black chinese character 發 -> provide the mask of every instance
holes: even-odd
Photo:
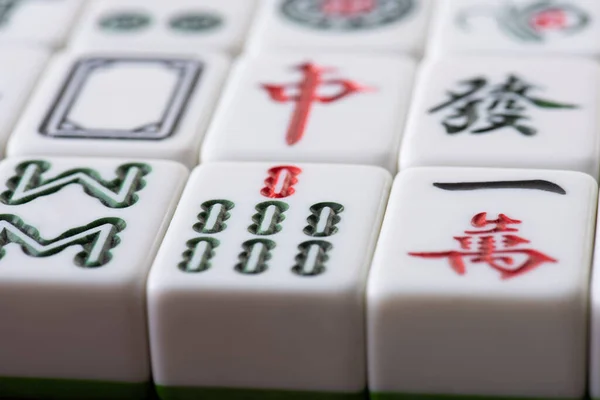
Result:
[[[528,107],[534,107],[546,109],[573,109],[579,107],[576,105],[558,102],[535,97],[529,93],[537,88],[515,75],[511,74],[503,83],[496,85],[490,85],[487,79],[480,77],[459,82],[466,89],[460,92],[448,91],[449,99],[429,110],[430,115],[446,109],[452,109],[444,118],[442,124],[448,134],[455,134],[467,131],[474,134],[482,134],[492,132],[502,128],[510,127],[527,136],[534,136],[538,130],[524,122],[530,118],[526,115]]]

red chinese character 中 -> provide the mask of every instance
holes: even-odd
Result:
[[[322,67],[312,63],[306,63],[298,66],[297,68],[303,75],[302,79],[299,83],[275,85],[271,84],[265,84],[261,86],[268,92],[270,98],[274,101],[282,103],[290,102],[295,103],[295,105],[286,135],[286,143],[290,146],[294,145],[301,141],[303,137],[307,127],[310,115],[315,103],[321,103],[325,104],[332,103],[357,93],[374,90],[349,79],[323,79],[325,73],[336,71],[331,68]],[[338,88],[335,94],[329,95],[325,95],[319,94],[319,89],[325,86],[330,86]]]
[[[485,264],[500,273],[502,279],[510,279],[527,273],[545,263],[558,261],[536,250],[522,246],[531,242],[513,233],[519,230],[512,226],[521,224],[520,220],[513,219],[501,213],[497,219],[489,220],[485,211],[472,217],[471,225],[482,230],[468,230],[464,232],[467,236],[458,236],[453,238],[459,242],[460,250],[455,250],[440,252],[410,252],[409,256],[433,259],[446,258],[454,271],[460,275],[466,275],[466,261],[475,264]],[[524,261],[517,265],[516,257],[525,257]]]

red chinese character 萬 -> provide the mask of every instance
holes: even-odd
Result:
[[[504,214],[500,214],[497,219],[489,220],[486,212],[474,215],[470,225],[483,230],[468,230],[464,232],[467,236],[458,236],[453,238],[458,241],[460,250],[455,250],[440,252],[410,252],[409,256],[433,259],[446,258],[454,271],[460,275],[466,275],[466,261],[475,264],[484,264],[499,272],[502,279],[510,279],[527,273],[545,263],[558,261],[534,249],[521,247],[531,242],[513,233],[519,230],[511,226],[521,224],[521,221],[510,218]],[[525,259],[517,265],[517,257]],[[491,225],[489,229],[485,228]]]

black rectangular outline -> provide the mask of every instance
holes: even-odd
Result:
[[[198,88],[198,83],[201,79],[205,64],[200,61],[191,59],[170,58],[118,57],[87,57],[77,61],[72,67],[60,90],[39,129],[39,133],[50,137],[88,139],[131,140],[162,140],[173,135],[184,115],[192,95]],[[85,131],[85,135],[78,131],[59,129],[60,125],[65,122],[73,105],[77,99],[90,73],[86,74],[79,83],[75,82],[76,76],[82,68],[92,69],[89,64],[117,63],[119,62],[154,63],[163,63],[169,68],[178,68],[171,64],[185,64],[184,68],[179,67],[179,78],[178,82],[160,120],[164,121],[168,118],[169,114],[173,114],[172,121],[167,129],[163,129],[160,136],[145,137],[140,135],[132,136],[130,130],[95,129]],[[181,105],[174,113],[172,110],[179,97]],[[64,105],[63,115],[55,116]],[[65,99],[65,97],[69,91],[73,91],[71,95]],[[124,133],[129,133],[129,137],[123,137]],[[186,78],[189,83],[184,85]],[[58,118],[58,123],[52,123]]]

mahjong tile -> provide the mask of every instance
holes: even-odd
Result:
[[[210,163],[199,166],[192,174],[150,274],[148,285],[148,308],[153,374],[159,395],[164,399],[221,399],[225,397],[251,399],[321,399],[326,398],[363,399],[366,386],[364,319],[364,288],[391,181],[387,171],[375,167],[304,164],[250,163]]]
[[[46,50],[40,48],[28,47],[23,47],[12,45],[0,45],[0,154],[4,154],[4,149],[9,136],[25,105],[28,98],[44,68],[48,60],[49,54]]]
[[[89,3],[72,36],[71,45],[78,48],[111,51],[118,49],[123,50],[137,50],[142,49],[166,52],[176,50],[190,50],[195,51],[206,48],[234,52],[241,50],[254,10],[255,0],[104,0]]]
[[[512,53],[525,55],[540,54],[554,54],[596,56],[600,55],[600,42],[596,39],[600,34],[600,2],[593,0],[516,0],[509,1],[499,0],[453,0],[451,1],[439,1],[432,21],[427,53],[433,56],[461,53],[484,54]]]
[[[236,65],[214,117],[201,152],[201,161],[280,161],[338,163],[376,165],[395,171],[398,149],[412,87],[415,64],[413,60],[399,56],[383,55],[365,57],[360,55],[279,53],[269,55],[247,56]]]
[[[47,155],[133,157],[171,159],[192,166],[196,164],[201,141],[227,72],[228,62],[219,54],[201,54],[159,55],[151,53],[135,54],[117,52],[105,53],[69,52],[57,57],[51,64],[9,141],[7,149],[8,155]]]
[[[151,161],[135,159],[13,158],[0,163],[0,362],[0,398],[72,399],[145,399],[151,388],[145,305],[145,283],[147,274],[185,183],[188,171],[179,164],[168,161]]]
[[[534,168],[582,171],[597,178],[600,170],[600,123],[596,111],[600,106],[600,67],[592,60],[563,58],[507,57],[474,57],[466,56],[427,61],[420,72],[401,148],[400,168],[419,166],[444,166]]]
[[[258,52],[286,49],[349,51],[410,53],[417,56],[422,53],[430,12],[434,2],[430,0],[263,0],[253,27],[250,41],[248,45],[249,51]]]
[[[394,183],[368,283],[367,294],[367,312],[369,383],[373,399],[409,398],[423,396],[433,399],[463,396],[467,398],[581,399],[586,391],[588,296],[598,188],[594,180],[584,173],[565,171],[469,168],[432,168],[410,169],[399,174]]]
[[[64,44],[83,3],[81,0],[0,0],[0,43],[11,43],[25,46],[36,45],[53,48],[58,48]]]

